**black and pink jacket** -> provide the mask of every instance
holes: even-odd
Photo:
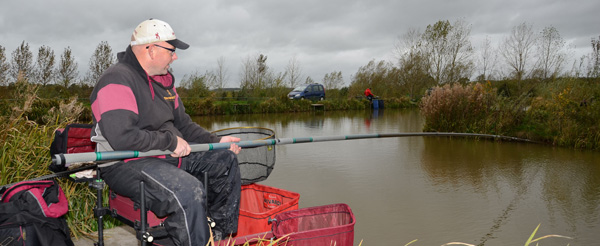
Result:
[[[97,143],[97,151],[130,150],[146,151],[153,150],[175,150],[177,142],[176,136],[180,136],[189,142],[202,143],[219,142],[220,138],[196,124],[185,111],[183,104],[174,87],[174,78],[171,73],[157,76],[148,76],[139,63],[129,45],[126,51],[118,54],[118,62],[105,71],[97,83],[90,97],[94,126],[91,140]]]

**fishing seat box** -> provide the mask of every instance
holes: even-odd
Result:
[[[240,208],[240,212],[238,222],[238,231],[231,238],[227,238],[214,245],[240,245],[247,242],[251,245],[255,245],[262,240],[267,240],[273,237],[271,222],[269,220],[281,213],[298,209],[299,199],[300,195],[297,193],[269,186],[253,183],[254,184],[243,185],[241,189]],[[122,196],[116,193],[111,191],[110,194],[109,206],[112,216],[133,227],[139,226],[140,218],[140,212],[138,207],[130,198]],[[166,218],[160,218],[150,211],[147,214],[147,223],[150,228],[159,228]]]
[[[288,237],[279,241],[283,245],[303,246],[316,245],[325,245],[352,246],[354,241],[354,233],[355,217],[349,206],[345,204],[333,204],[321,206],[305,208],[296,210],[283,212],[275,216],[272,228],[273,235],[277,238],[282,238],[288,235]]]
[[[111,213],[111,216],[134,228],[139,228],[141,220],[140,214],[139,205],[134,203],[130,198],[120,195],[111,190],[109,192],[109,209]],[[146,216],[147,218],[147,225],[151,228],[156,228],[161,226],[166,217],[162,218],[157,217],[152,211],[148,211]]]

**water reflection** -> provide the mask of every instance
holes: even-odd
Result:
[[[420,239],[413,245],[439,245],[454,241],[483,245],[522,245],[540,223],[538,236],[557,234],[574,237],[574,240],[556,239],[543,240],[539,245],[593,245],[598,243],[600,226],[600,152],[580,151],[541,145],[467,138],[408,137],[402,138],[360,140],[277,146],[277,159],[274,171],[265,184],[301,193],[300,206],[305,207],[342,202],[349,204],[358,219],[355,228],[356,244],[364,239],[363,245],[403,245],[415,239]],[[417,110],[379,110],[332,112],[204,117],[193,119],[210,130],[241,126],[256,126],[274,129],[277,138],[378,133],[421,132],[423,121]]]

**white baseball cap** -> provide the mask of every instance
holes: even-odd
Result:
[[[135,28],[133,33],[131,37],[131,45],[138,45],[149,44],[157,42],[165,41],[179,49],[185,50],[190,46],[186,43],[177,39],[173,30],[169,24],[163,21],[155,19],[150,19],[142,22]]]

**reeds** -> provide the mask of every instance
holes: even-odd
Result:
[[[7,115],[0,116],[0,163],[2,163],[0,170],[0,185],[10,184],[51,174],[48,167],[51,162],[49,149],[55,130],[75,121],[84,110],[83,106],[74,99],[60,103],[58,107],[47,110],[43,116],[44,125],[30,119],[31,114],[35,111],[35,106],[40,100],[37,96],[37,86],[30,84],[25,81],[19,81],[18,100],[10,101],[11,112]],[[96,221],[94,217],[93,209],[95,205],[96,197],[95,193],[87,187],[87,183],[76,183],[63,179],[57,179],[69,202],[69,212],[66,216],[67,222],[74,237],[88,234],[97,229]],[[106,225],[108,229],[114,225],[114,220],[109,219]],[[108,193],[105,192],[105,202]]]
[[[455,132],[460,132],[504,135],[546,142],[559,146],[600,150],[600,128],[598,124],[600,120],[600,86],[597,82],[578,79],[561,79],[561,80],[540,84],[531,84],[526,91],[508,93],[510,86],[506,86],[506,82],[500,86],[501,92],[489,82],[485,84],[476,83],[463,85],[459,84],[447,84],[442,86],[434,87],[430,94],[424,97],[420,105],[421,113],[425,118],[424,131]]]

